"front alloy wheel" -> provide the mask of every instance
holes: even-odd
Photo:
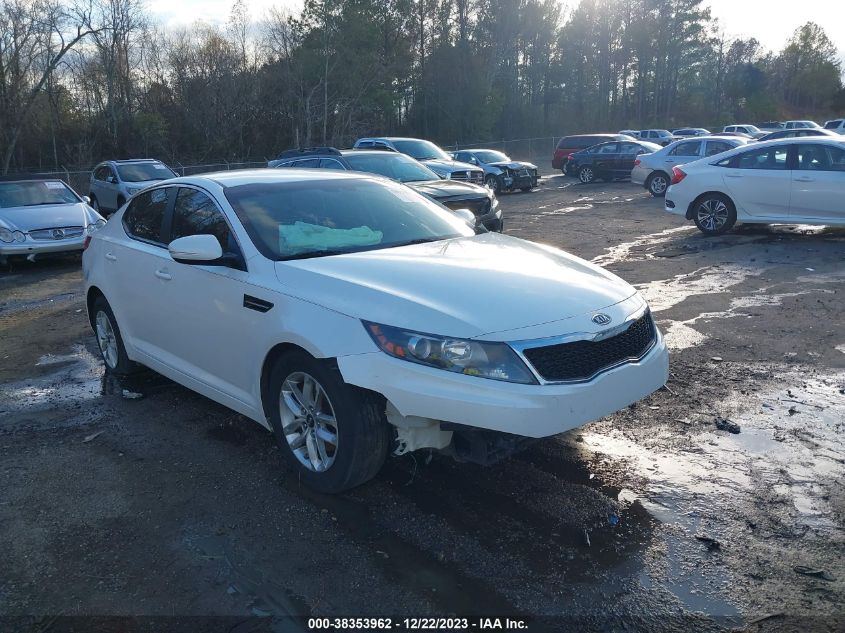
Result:
[[[280,401],[280,414],[283,433],[294,456],[304,467],[313,472],[323,472],[329,469],[335,461],[338,448],[338,428],[334,408],[323,387],[314,377],[304,372],[293,372],[285,380],[282,387]]]
[[[698,229],[709,235],[717,235],[725,233],[732,228],[736,221],[736,211],[730,200],[720,194],[709,194],[699,200],[696,204],[694,215],[694,221]]]
[[[594,182],[595,178],[595,174],[592,168],[587,166],[583,166],[579,171],[579,178],[582,183],[587,184]]]

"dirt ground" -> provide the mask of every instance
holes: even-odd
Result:
[[[104,374],[84,312],[79,263],[75,258],[18,265],[0,275],[0,627],[3,631],[166,630],[182,623],[191,631],[308,630],[290,615],[325,617],[466,615],[523,617],[532,631],[843,631],[845,621],[845,229],[743,226],[719,238],[706,238],[630,182],[583,186],[564,176],[551,176],[534,193],[501,195],[508,234],[555,245],[605,266],[643,290],[671,347],[671,376],[666,389],[615,415],[535,445],[506,462],[485,468],[425,455],[392,459],[375,481],[340,497],[311,494],[285,469],[272,436],[254,423],[150,372],[126,384]],[[739,434],[716,428],[718,418],[738,424]]]

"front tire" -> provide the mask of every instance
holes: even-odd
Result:
[[[580,168],[578,174],[579,180],[584,184],[590,184],[594,182],[596,178],[595,172],[590,166],[584,166]]]
[[[647,183],[647,188],[653,197],[664,197],[669,186],[670,182],[668,175],[663,172],[657,172],[651,175]]]
[[[499,179],[495,174],[490,174],[485,177],[485,186],[486,186],[493,191],[498,195],[501,191],[501,184]]]
[[[297,350],[286,353],[279,358],[272,370],[269,383],[267,409],[276,437],[286,461],[292,466],[301,481],[317,491],[330,494],[343,492],[362,484],[373,478],[381,468],[387,456],[390,443],[390,430],[384,414],[384,400],[372,393],[345,383],[336,367],[328,361],[316,359],[303,351]]]
[[[733,227],[737,220],[736,210],[734,205],[728,197],[718,193],[707,193],[695,201],[693,211],[693,219],[698,229],[708,236],[720,235],[728,231]]]
[[[139,366],[128,358],[119,328],[112,310],[104,297],[100,296],[94,302],[92,308],[92,324],[102,358],[108,370],[118,375],[128,375],[138,371]]]

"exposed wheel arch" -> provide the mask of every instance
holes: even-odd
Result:
[[[302,347],[293,343],[287,342],[275,344],[267,353],[262,364],[260,379],[260,392],[262,408],[266,418],[269,420],[269,412],[267,406],[267,399],[270,377],[273,368],[277,360],[284,354],[291,351],[300,351],[313,356],[309,351]],[[335,368],[337,367],[335,359],[330,359],[330,362],[334,364]]]
[[[91,286],[88,290],[86,298],[86,306],[89,323],[93,329],[95,326],[93,314],[93,305],[96,300],[101,297],[105,299],[104,293],[96,286]]]

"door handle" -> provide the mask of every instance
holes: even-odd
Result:
[[[111,261],[117,261],[117,256],[110,252],[107,252],[104,257],[108,260]]]
[[[172,279],[172,275],[165,270],[158,270],[154,273],[156,277],[163,280],[168,281]]]

